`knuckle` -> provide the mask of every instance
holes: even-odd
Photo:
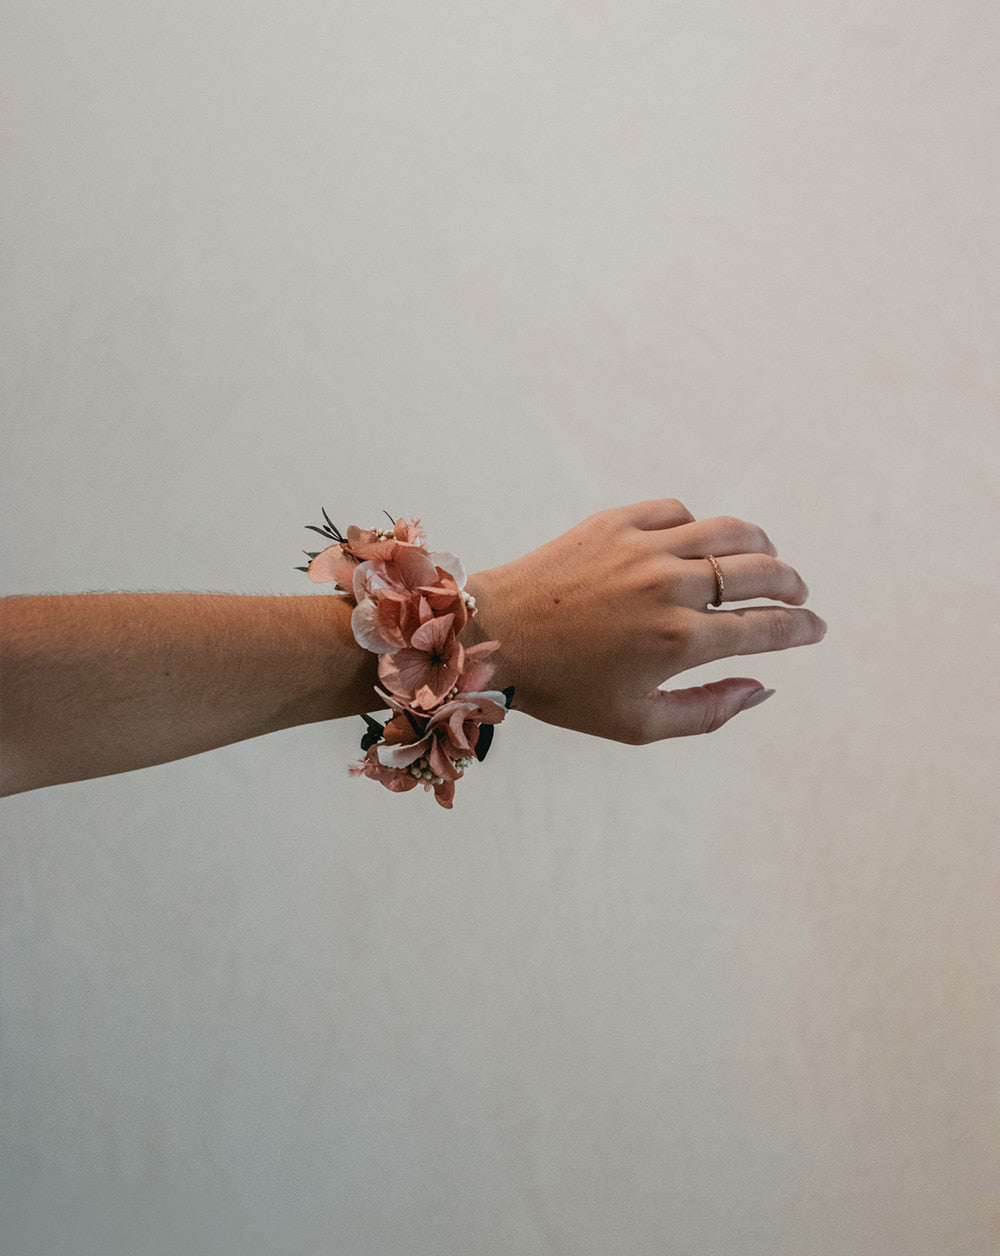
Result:
[[[727,715],[721,703],[717,699],[706,707],[701,718],[700,726],[697,730],[698,735],[707,735],[717,731],[727,722]]]
[[[679,500],[675,498],[668,498],[664,500],[664,506],[668,508],[671,513],[681,517],[685,518],[687,522],[694,522],[694,517],[690,510]]]
[[[661,556],[647,563],[643,571],[643,584],[647,592],[656,594],[661,602],[672,605],[679,601],[681,589],[686,574],[683,561],[668,555],[665,559]]]
[[[772,622],[772,640],[776,649],[786,649],[798,643],[798,621],[793,613],[777,609]]]
[[[719,521],[726,539],[735,546],[743,548],[746,552],[767,554],[771,556],[775,555],[775,549],[766,532],[759,526],[733,516],[725,516]]]
[[[691,646],[696,630],[696,623],[692,615],[675,613],[668,616],[659,628],[660,647],[671,661],[684,657]]]

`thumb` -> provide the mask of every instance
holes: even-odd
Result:
[[[635,704],[634,716],[638,742],[646,743],[668,738],[715,732],[737,714],[767,700],[775,691],[764,687],[759,681],[745,678],[730,678],[691,688],[668,691],[658,689]]]

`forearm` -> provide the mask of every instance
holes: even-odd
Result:
[[[376,709],[376,659],[355,643],[350,628],[350,606],[337,596],[286,597],[183,593],[104,593],[0,598],[0,793],[9,794],[63,782],[117,773],[173,760],[288,727]]]

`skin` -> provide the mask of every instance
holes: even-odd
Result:
[[[219,594],[110,593],[0,598],[0,793],[8,794],[151,766],[292,726],[377,710],[376,657],[357,646],[350,629],[350,606],[337,596],[255,597]],[[803,608],[807,587],[757,526],[728,518],[697,521],[680,503],[668,498],[600,512],[523,558],[469,578],[479,609],[462,636],[465,643],[499,640],[494,686],[516,686],[516,708],[548,723],[632,744],[712,731],[768,693],[757,679],[733,678],[692,689],[663,692],[657,687],[686,669],[726,657],[779,650],[819,642],[826,631],[822,620]],[[768,598],[779,606],[709,609],[717,584],[706,554],[716,555],[724,574],[726,602]]]
[[[767,692],[757,679],[733,678],[694,688],[663,691],[657,687],[687,669],[731,656],[754,654],[817,643],[825,636],[826,625],[815,613],[801,608],[809,592],[798,572],[777,559],[775,546],[758,526],[728,517],[697,521],[681,503],[669,498],[602,511],[541,548],[509,564],[471,577],[468,586],[481,609],[467,631],[468,638],[500,640],[496,685],[515,684],[517,707],[546,722],[631,744],[714,731]],[[726,602],[768,598],[784,606],[716,610],[708,605],[716,596],[715,574],[704,555],[713,553],[723,571]]]

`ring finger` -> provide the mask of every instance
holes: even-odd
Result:
[[[694,609],[702,609],[710,605],[764,598],[799,606],[808,599],[808,589],[801,576],[790,566],[762,552],[719,557],[690,559],[684,562],[684,604]]]

